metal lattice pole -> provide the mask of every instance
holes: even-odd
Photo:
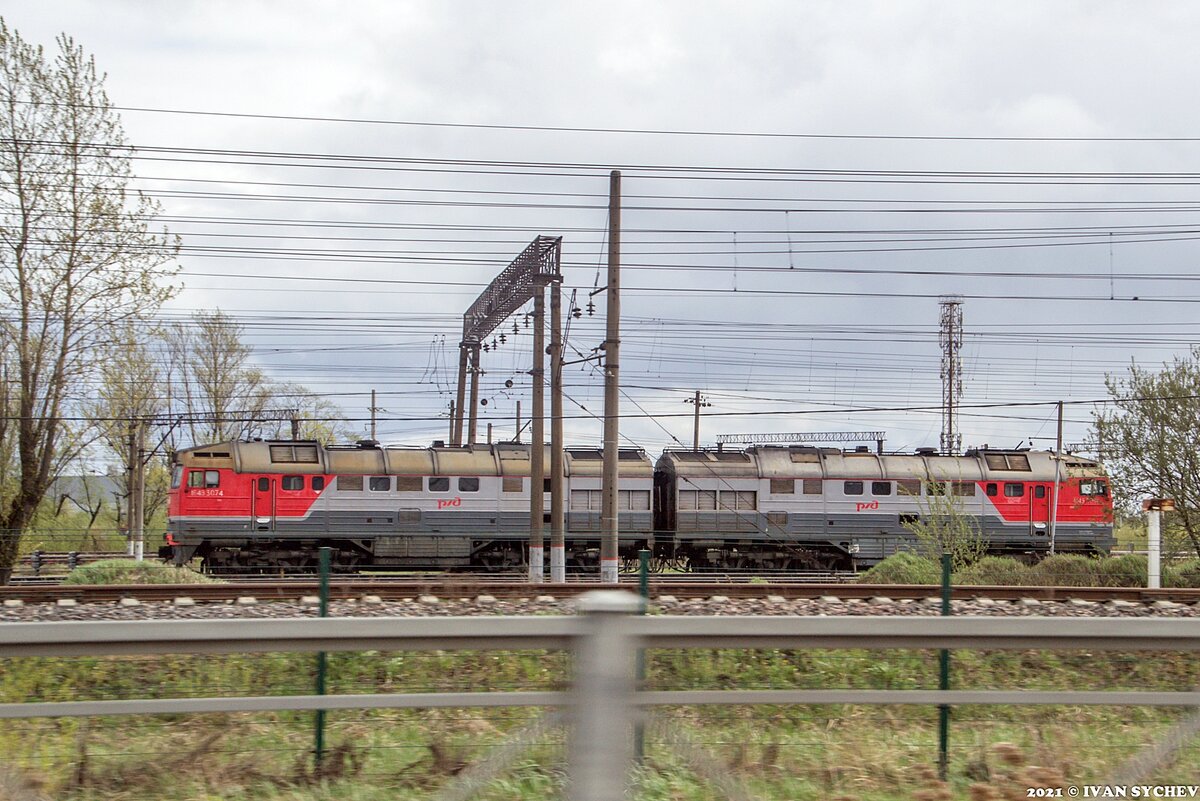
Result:
[[[948,294],[940,299],[940,330],[939,341],[942,351],[941,369],[943,418],[940,449],[943,454],[955,455],[961,452],[961,434],[958,423],[959,414],[958,410],[962,393],[962,375],[961,352],[963,340],[963,328],[962,297]]]

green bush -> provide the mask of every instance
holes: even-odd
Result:
[[[1029,585],[1033,583],[1031,576],[1031,568],[1015,559],[1010,557],[985,556],[953,576],[953,583],[964,585],[991,585],[1012,586]]]
[[[871,584],[918,584],[941,585],[941,567],[936,561],[908,552],[900,552],[888,557],[871,568],[860,577],[859,582]]]
[[[1187,587],[1200,588],[1200,559],[1192,559],[1163,567],[1163,585],[1169,587]]]
[[[78,567],[69,574],[63,583],[70,584],[105,585],[110,584],[182,584],[215,583],[217,580],[185,568],[180,568],[153,561],[135,561],[131,559],[109,559],[99,561]]]
[[[1047,586],[1097,586],[1100,581],[1098,561],[1076,554],[1056,554],[1046,558],[1032,568],[1031,574],[1035,584]]]
[[[1100,586],[1119,587],[1146,587],[1148,580],[1148,562],[1145,556],[1130,554],[1096,560]]]

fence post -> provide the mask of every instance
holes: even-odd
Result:
[[[638,644],[628,631],[627,618],[640,610],[642,603],[638,597],[625,591],[599,590],[582,594],[578,603],[581,631],[574,648],[573,660],[574,682],[571,690],[569,760],[569,801],[624,801],[633,755],[631,725],[636,714],[635,704],[634,653]]]
[[[641,603],[640,614],[646,614],[649,602],[649,568],[651,552],[642,548],[639,552],[639,592]],[[645,752],[645,721],[639,720],[635,723],[634,734],[634,757],[637,764],[641,765],[644,760]],[[638,648],[636,656],[636,677],[639,687],[645,678],[645,649]]]
[[[946,781],[948,776],[948,747],[950,706],[946,704],[939,705],[938,773],[940,780]],[[951,615],[951,575],[952,561],[950,553],[943,553],[941,559],[942,575],[941,616]],[[948,649],[941,649],[939,653],[939,689],[945,691],[950,689],[950,654]]]
[[[329,578],[331,562],[331,548],[322,546],[319,550],[319,617],[324,618],[328,616],[329,591]],[[326,713],[325,709],[317,709],[315,716],[314,747],[314,771],[318,776],[322,772],[324,751],[324,734]],[[315,692],[318,695],[326,695],[327,655],[325,651],[317,652]]]
[[[32,551],[30,559],[34,576],[37,577],[41,575],[42,560],[43,552],[39,549]]]

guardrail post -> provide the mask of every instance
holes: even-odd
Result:
[[[319,615],[322,619],[328,616],[329,584],[331,561],[331,548],[322,546],[319,550]],[[315,714],[314,747],[314,771],[319,777],[323,767],[325,723],[326,713],[325,709],[318,709]],[[327,655],[325,651],[317,652],[315,692],[318,695],[326,695]]]
[[[639,552],[639,594],[641,602],[640,614],[646,614],[649,602],[649,571],[651,552],[642,548]],[[638,765],[643,764],[645,753],[645,721],[639,720],[635,723],[634,736],[634,758]],[[645,649],[638,648],[636,656],[636,678],[640,687],[645,678]]]
[[[948,745],[950,706],[942,703],[939,707],[938,773],[940,780],[946,781],[948,776]],[[943,553],[941,559],[942,574],[941,611],[942,616],[949,616],[951,612],[951,575],[952,561],[950,553]],[[950,689],[950,654],[948,649],[941,649],[939,653],[939,689],[945,691]]]
[[[33,551],[30,558],[33,575],[36,577],[40,576],[42,563],[43,552],[39,549]]]
[[[578,603],[582,631],[575,645],[573,659],[574,679],[571,695],[569,761],[569,800],[574,801],[624,801],[633,755],[631,725],[637,712],[635,705],[634,653],[637,645],[626,626],[628,617],[639,612],[643,603],[636,595],[622,591],[600,590],[582,594]]]

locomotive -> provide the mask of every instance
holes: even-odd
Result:
[[[1057,457],[1042,451],[981,449],[950,457],[925,449],[913,454],[886,454],[804,446],[752,446],[744,449],[666,450],[654,464],[642,449],[620,449],[618,465],[619,553],[628,560],[645,547],[658,563],[682,569],[855,569],[916,545],[908,525],[932,512],[949,508],[970,518],[991,552],[1033,559],[1049,551],[1052,530],[1056,551],[1107,552],[1112,545],[1112,504],[1107,477],[1098,462],[1069,453]],[[178,451],[173,465],[164,556],[181,565],[198,556],[211,571],[312,569],[319,547],[331,547],[337,568],[516,570],[528,561],[530,445],[517,443],[423,448],[383,447],[369,440],[354,446],[325,446],[313,441],[230,441]],[[572,446],[563,450],[566,564],[577,569],[597,566],[600,540],[602,450]],[[548,524],[550,479],[546,478],[544,515]]]

